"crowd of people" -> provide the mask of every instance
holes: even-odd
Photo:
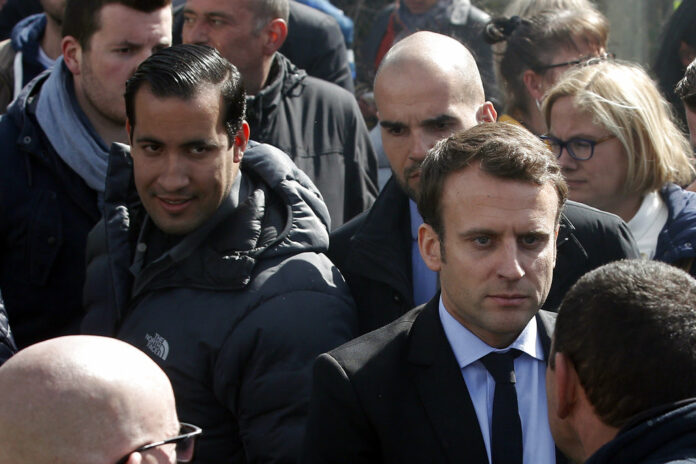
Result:
[[[693,142],[696,134],[696,40],[685,19],[696,20],[696,0],[684,0],[665,29],[661,57],[677,56],[651,75],[638,64],[617,60],[608,48],[610,21],[588,0],[515,0],[496,18],[465,0],[396,0],[373,19],[364,43],[356,43],[352,21],[328,0],[9,0],[0,12],[0,28],[11,22],[0,48],[0,392],[0,463],[384,463],[465,462],[477,464],[671,463],[696,461],[696,202]]]

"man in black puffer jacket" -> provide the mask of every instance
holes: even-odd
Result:
[[[270,461],[296,463],[304,430],[314,357],[351,339],[357,326],[354,304],[340,273],[322,253],[328,248],[328,212],[316,188],[285,154],[268,145],[248,144],[249,128],[244,119],[244,93],[237,70],[211,48],[197,45],[180,45],[161,51],[144,62],[127,85],[126,102],[132,151],[121,145],[112,146],[103,218],[88,239],[88,275],[85,290],[86,317],[83,326],[85,332],[116,336],[146,351],[165,371],[173,383],[180,419],[203,427],[197,463]]]

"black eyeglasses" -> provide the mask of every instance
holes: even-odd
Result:
[[[593,157],[595,146],[613,138],[617,136],[611,134],[595,140],[580,138],[572,138],[567,141],[563,141],[555,137],[547,135],[539,136],[547,145],[552,152],[560,159],[564,148],[573,159],[581,161],[588,160]]]
[[[595,55],[582,57],[578,59],[565,62],[546,65],[540,66],[537,70],[542,71],[554,68],[560,67],[581,65],[590,65],[598,63],[610,59],[612,59],[616,56],[612,53],[603,53],[603,54],[596,56]]]
[[[176,463],[188,463],[192,461],[195,453],[196,438],[202,433],[202,429],[194,425],[181,422],[179,435],[171,438],[145,445],[129,453],[115,464],[125,464],[132,453],[136,452],[141,453],[150,449],[167,444],[176,443]]]

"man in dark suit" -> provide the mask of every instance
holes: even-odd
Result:
[[[426,153],[438,141],[458,130],[469,128],[481,122],[494,121],[497,116],[493,105],[485,100],[483,88],[474,59],[465,47],[452,38],[430,32],[418,32],[397,43],[385,57],[375,82],[375,96],[379,114],[384,150],[394,174],[381,192],[371,209],[355,218],[333,233],[331,237],[329,256],[345,277],[358,308],[361,334],[376,329],[394,320],[414,307],[430,300],[437,290],[437,274],[427,269],[417,249],[417,231],[422,221],[415,205],[415,196],[418,191],[419,167]],[[626,224],[618,217],[575,202],[568,202],[562,212],[558,242],[558,256],[552,287],[543,309],[555,310],[566,290],[584,273],[610,261],[639,256],[636,244]]]
[[[503,123],[486,123],[450,136],[430,151],[421,166],[418,208],[425,222],[418,229],[418,248],[428,268],[438,273],[441,292],[428,302],[390,324],[321,356],[315,365],[313,393],[305,445],[304,463],[409,463],[540,464],[556,462],[555,448],[548,425],[544,377],[554,314],[539,310],[551,287],[561,213],[568,191],[556,160],[541,141],[523,128]]]

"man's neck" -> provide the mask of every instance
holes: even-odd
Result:
[[[256,96],[262,89],[268,85],[268,81],[275,54],[272,56],[264,59],[259,69],[245,72],[243,78],[246,91],[248,96]]]
[[[62,54],[61,45],[62,36],[61,31],[61,25],[54,20],[50,16],[46,15],[47,21],[45,30],[40,43],[40,46],[44,53],[50,58],[54,60],[58,58]]]

